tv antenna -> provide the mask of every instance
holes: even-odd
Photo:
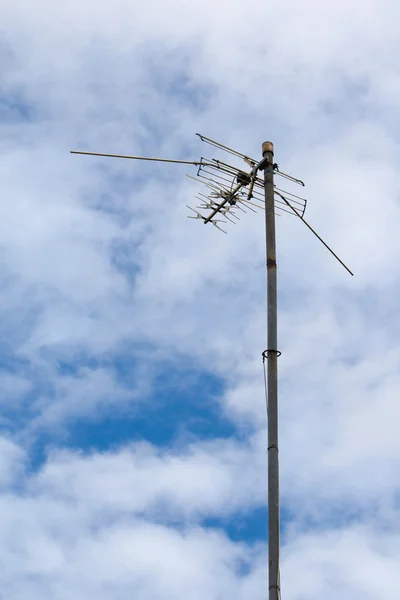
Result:
[[[193,161],[79,151],[70,151],[74,154],[179,164],[192,165],[197,167],[197,176],[187,175],[200,184],[202,191],[195,197],[199,204],[194,208],[187,205],[190,211],[188,218],[201,221],[205,224],[210,223],[222,232],[227,233],[223,227],[229,223],[236,224],[244,213],[265,210],[267,285],[267,349],[263,353],[265,387],[267,402],[268,430],[268,534],[269,600],[281,600],[280,571],[280,504],[279,481],[278,430],[278,396],[277,359],[280,355],[277,342],[277,277],[275,222],[275,214],[286,213],[298,217],[345,269],[353,276],[353,273],[304,218],[307,203],[306,199],[301,196],[285,190],[275,184],[275,176],[304,188],[304,182],[282,171],[274,160],[274,150],[272,142],[264,142],[262,146],[262,160],[256,160],[250,157],[200,134],[196,134],[205,143],[245,162],[248,170],[242,169],[214,158]],[[265,360],[267,360],[267,376],[265,372]],[[263,178],[259,176],[259,172],[263,172]]]

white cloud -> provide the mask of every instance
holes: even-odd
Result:
[[[194,503],[210,514],[210,506],[222,508],[221,499],[206,493],[221,483],[213,476],[221,467],[220,456],[233,458],[232,448],[216,447],[207,457],[208,467],[205,479],[199,460],[207,458],[198,451],[186,456],[164,456],[149,447],[135,447],[99,457],[80,457],[65,453],[51,456],[47,466],[38,474],[20,472],[22,487],[17,491],[1,494],[0,538],[3,556],[2,589],[13,597],[80,598],[89,593],[105,599],[115,594],[124,599],[133,593],[148,598],[187,596],[191,589],[194,596],[217,598],[227,595],[242,600],[251,592],[260,598],[265,597],[265,546],[231,542],[221,531],[200,527],[186,511]],[[345,598],[378,598],[383,586],[388,588],[388,598],[394,599],[398,583],[398,515],[396,510],[384,520],[375,518],[375,526],[356,524],[334,529],[330,524],[310,531],[295,523],[287,530],[283,540],[282,584],[285,595],[291,600],[322,596],[333,599],[340,588]],[[252,482],[237,473],[239,453],[230,465],[225,463],[225,483],[229,479],[232,495],[245,489],[249,499],[257,489]],[[150,487],[163,498],[165,505],[157,524],[154,513],[141,511],[152,503],[149,495],[144,503],[138,505],[128,488],[136,477],[136,497],[145,496]],[[161,522],[170,509],[179,506],[175,518],[180,527]],[[189,498],[181,493],[187,485],[197,493]],[[108,514],[99,514],[99,505],[108,510]]]
[[[0,485],[2,489],[12,488],[12,487],[19,479],[24,468],[24,463],[25,455],[22,449],[11,440],[3,437],[0,440],[1,453],[0,468]]]
[[[113,513],[121,511],[126,514],[148,514],[161,521],[188,519],[197,521],[208,516],[219,516],[225,518],[237,511],[247,511],[250,506],[257,507],[263,505],[266,492],[266,481],[261,479],[262,469],[265,465],[265,454],[260,451],[259,440],[255,439],[252,445],[247,446],[228,440],[215,441],[169,450],[160,450],[148,444],[142,443],[110,453],[81,456],[67,452],[55,453],[44,466],[38,477],[32,481],[32,488],[37,494],[52,495],[102,514]],[[241,487],[236,486],[240,478]]]
[[[285,566],[292,576],[287,582],[287,594],[289,598],[317,597],[321,595],[329,600],[335,598],[339,589],[342,598],[379,598],[384,588],[389,599],[395,600],[399,581],[396,566],[398,559],[399,547],[394,532],[385,532],[366,527],[355,526],[344,530],[305,534],[294,540],[285,559]]]
[[[273,138],[281,168],[307,181],[308,219],[356,273],[352,280],[300,223],[285,217],[277,224],[280,297],[282,495],[287,505],[319,523],[320,531],[287,539],[285,577],[288,598],[336,597],[340,581],[342,597],[395,597],[398,550],[394,536],[362,526],[335,533],[325,521],[335,511],[356,513],[360,521],[381,521],[396,511],[398,459],[398,328],[397,324],[398,190],[398,5],[392,1],[315,3],[205,2],[188,5],[179,0],[138,5],[122,0],[103,6],[86,0],[57,5],[44,0],[33,4],[3,2],[0,11],[4,73],[1,86],[0,167],[3,200],[0,234],[4,360],[30,366],[3,376],[5,402],[23,406],[34,382],[44,380],[52,392],[37,400],[34,426],[56,426],[121,402],[135,402],[150,389],[154,371],[146,365],[137,375],[138,393],[128,394],[111,371],[80,366],[78,376],[58,377],[56,361],[90,355],[109,358],[126,343],[154,348],[154,356],[188,357],[226,381],[227,389],[220,401],[225,414],[239,426],[263,431],[265,418],[260,353],[265,349],[263,219],[249,214],[225,236],[186,220],[184,207],[196,188],[183,176],[185,169],[69,156],[70,147],[197,158],[206,151],[192,135],[197,130],[258,156],[263,139]],[[185,594],[213,597],[266,595],[261,551],[254,552],[250,577],[239,581],[235,574],[238,549],[221,535],[194,529],[184,533],[125,516],[129,510],[148,511],[163,502],[162,512],[189,517],[248,509],[261,501],[265,459],[261,432],[250,444],[225,442],[167,451],[141,446],[108,455],[84,457],[57,453],[30,482],[28,498],[5,496],[3,532],[7,518],[14,528],[6,529],[7,597],[76,598],[91,595],[124,598],[132,589],[146,599]],[[10,439],[3,442],[2,486],[13,488],[24,454]],[[85,519],[99,508],[112,507],[120,520],[94,535]],[[75,542],[67,543],[74,523]]]

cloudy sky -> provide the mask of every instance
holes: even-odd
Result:
[[[265,272],[263,216],[247,213],[226,235],[185,218],[198,188],[185,174],[195,174],[191,167],[72,156],[69,149],[162,156],[192,160],[224,156],[207,148],[194,134],[200,132],[258,158],[263,140],[273,140],[280,168],[305,180],[309,220],[356,274],[352,279],[300,222],[290,216],[278,217],[280,419],[282,518],[282,597],[286,600],[398,600],[400,584],[399,490],[400,448],[399,195],[398,191],[400,66],[400,5],[393,0],[281,1],[254,0],[115,2],[2,0],[0,8],[1,337],[0,538],[0,597],[9,600],[242,600],[267,598],[266,423],[261,354],[265,347]]]

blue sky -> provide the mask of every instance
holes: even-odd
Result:
[[[394,0],[340,1],[327,5],[311,0],[270,5],[259,0],[188,4],[180,0],[140,4],[119,0],[110,5],[72,0],[64,6],[47,0],[17,4],[4,0],[1,7],[0,168],[3,201],[0,228],[1,325],[0,330],[0,521],[1,595],[10,600],[78,600],[82,599],[203,600],[263,598],[267,597],[266,417],[261,355],[265,347],[265,272],[263,215],[249,213],[226,235],[187,219],[186,204],[195,205],[196,184],[184,174],[196,174],[196,168],[72,156],[71,149],[189,159],[225,157],[200,142],[197,131],[257,158],[263,141],[272,139],[280,168],[306,181],[307,219],[356,274],[352,279],[296,219],[285,216],[277,221],[279,302],[280,441],[282,512],[282,598],[288,600],[323,599],[398,600],[400,551],[398,525],[399,420],[398,259],[400,250],[398,181],[399,9]]]

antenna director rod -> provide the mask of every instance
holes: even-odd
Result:
[[[265,142],[262,147],[263,155],[262,167],[264,172],[265,208],[266,242],[267,285],[267,357],[268,361],[267,382],[268,449],[268,551],[269,573],[269,600],[280,600],[280,513],[279,480],[278,429],[278,398],[277,365],[278,352],[277,345],[277,273],[275,223],[274,186],[274,158],[273,146],[272,142]]]
[[[220,210],[222,208],[227,204],[230,199],[234,198],[237,192],[243,187],[244,183],[239,183],[227,196],[212,212],[204,221],[204,224],[207,224]],[[264,162],[264,159],[254,166],[250,174],[252,181],[256,176],[257,172],[262,166]]]
[[[220,210],[222,208],[228,203],[230,199],[234,197],[237,192],[243,187],[243,184],[239,183],[232,191],[233,192],[227,192],[227,196],[211,213],[208,217],[204,219],[204,224],[206,224],[211,221],[211,220]]]
[[[202,161],[189,161],[169,159],[160,158],[156,158],[136,156],[124,155],[113,154],[101,153],[82,151],[75,151],[73,150],[69,152],[73,154],[96,156],[107,157],[128,159],[148,161],[161,162],[170,163],[187,164],[194,165],[198,166],[203,165],[213,166],[213,163],[210,163]]]

